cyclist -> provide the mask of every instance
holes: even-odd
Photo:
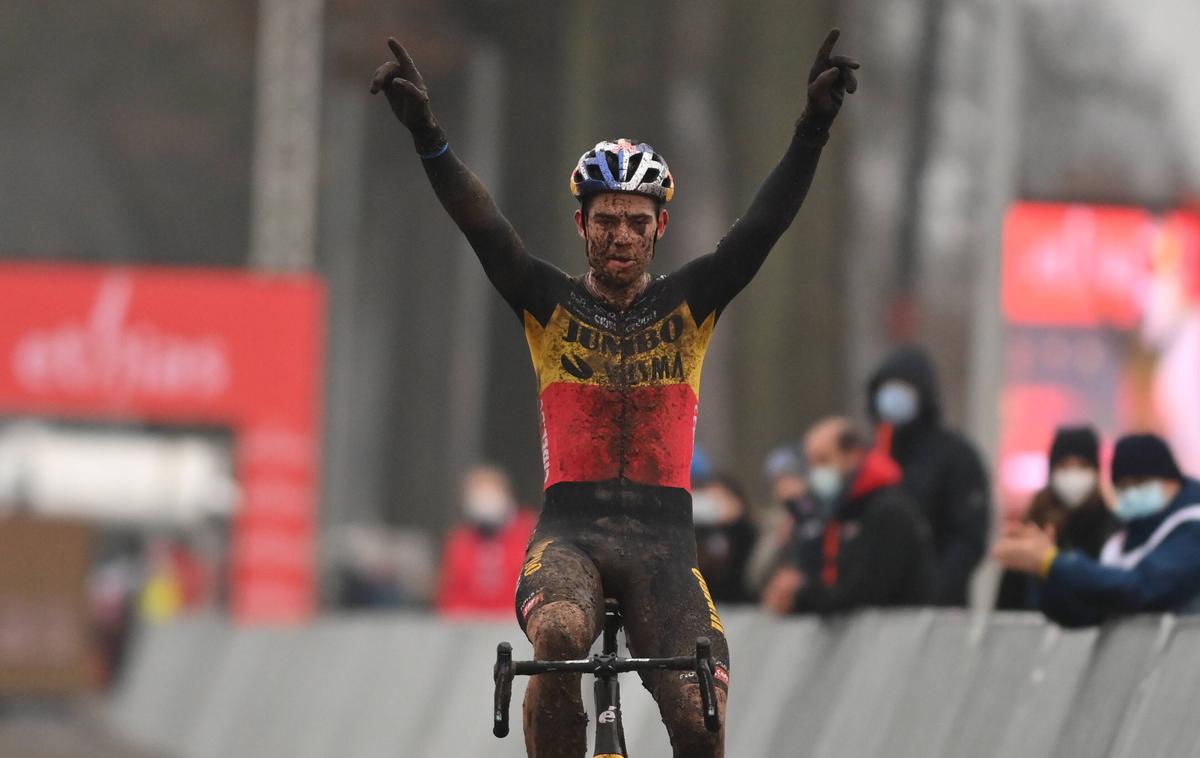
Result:
[[[395,58],[376,69],[370,91],[384,93],[395,115],[409,129],[434,191],[477,255],[487,275],[523,324],[538,381],[546,501],[518,581],[516,615],[539,659],[584,658],[602,628],[605,596],[620,600],[630,651],[641,657],[689,655],[699,635],[712,638],[722,715],[729,679],[728,647],[720,619],[697,567],[689,488],[701,365],[715,322],[732,298],[750,281],[799,209],[813,177],[821,150],[846,93],[856,91],[855,60],[832,53],[840,31],[833,29],[823,43],[808,77],[807,102],[783,157],[764,182],[749,207],[712,252],[668,275],[652,277],[647,270],[670,219],[664,206],[676,191],[666,160],[649,145],[624,139],[599,143],[583,155],[571,174],[570,189],[581,204],[574,217],[587,254],[587,272],[574,278],[530,254],[478,179],[455,155],[431,108],[428,90],[409,54],[393,39],[387,40]],[[582,756],[586,750],[586,722],[578,675],[543,675],[531,680],[523,707],[526,743],[529,756]],[[723,756],[723,732],[709,733],[703,725],[694,675],[655,671],[641,677],[659,706],[676,757]]]

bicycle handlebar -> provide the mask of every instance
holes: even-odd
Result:
[[[617,658],[609,656],[597,655],[588,659],[556,661],[518,661],[513,663],[513,675],[537,675],[547,673],[583,673],[596,675],[625,673],[647,670],[670,670],[693,671],[696,665],[696,658],[692,656],[684,656],[668,658]]]
[[[696,653],[694,661],[697,679],[700,689],[702,712],[706,729],[711,732],[718,732],[721,726],[713,673],[714,666],[711,651],[711,641],[706,637],[698,637],[696,644]]]
[[[711,642],[705,637],[698,637],[696,643],[695,655],[663,658],[620,658],[614,655],[594,655],[588,659],[560,661],[512,661],[512,646],[504,641],[497,646],[497,660],[493,671],[495,686],[493,732],[496,737],[505,737],[509,732],[509,710],[512,680],[517,675],[537,675],[545,673],[589,673],[595,675],[607,675],[648,670],[694,671],[700,689],[702,713],[706,729],[715,732],[721,727],[713,674],[714,666],[711,650]]]
[[[509,732],[509,709],[511,697],[512,681],[514,676],[511,645],[506,642],[500,642],[497,648],[497,661],[494,668],[494,683],[495,681],[493,733],[497,738],[504,738]]]

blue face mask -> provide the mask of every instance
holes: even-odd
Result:
[[[1161,480],[1153,480],[1142,484],[1124,488],[1117,492],[1116,514],[1124,521],[1128,521],[1153,515],[1162,510],[1168,503],[1165,488]]]
[[[886,382],[877,390],[875,398],[875,407],[880,419],[898,426],[909,423],[917,417],[920,407],[919,395],[915,387],[905,382],[897,380],[891,380]]]

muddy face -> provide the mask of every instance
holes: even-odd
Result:
[[[582,210],[576,212],[576,220],[580,235],[585,240],[587,256],[593,278],[604,288],[618,291],[639,286],[653,256],[655,241],[664,235],[668,218],[667,211],[659,209],[657,203],[649,197],[624,193],[603,193],[590,200],[585,218]]]

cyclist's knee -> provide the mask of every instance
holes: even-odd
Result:
[[[707,758],[720,758],[723,754],[723,738],[724,728],[717,732],[709,731],[703,721],[699,687],[692,683],[687,683],[677,680],[668,692],[660,693],[659,701],[662,718],[670,737],[675,756],[691,756]],[[717,698],[722,725],[725,717],[726,691],[717,687]]]
[[[583,609],[572,603],[563,601],[549,603],[537,609],[526,624],[528,635],[533,645],[535,658],[546,660],[556,660],[585,657],[597,633],[595,622]]]

